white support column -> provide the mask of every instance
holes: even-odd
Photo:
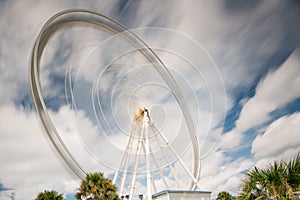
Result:
[[[125,195],[124,194],[124,188],[127,176],[128,170],[128,166],[130,158],[130,155],[132,152],[133,136],[135,131],[133,126],[131,132],[130,136],[126,149],[125,153],[120,166],[119,169],[122,168],[123,168],[121,183],[119,192],[119,196]],[[115,175],[113,184],[114,183],[115,185],[117,177],[119,173],[119,171],[118,169]]]
[[[150,121],[149,114],[147,109],[144,109],[143,124],[144,133],[145,139],[146,157],[146,161],[147,177],[147,194],[148,200],[152,200],[152,191],[151,187],[152,179],[151,174],[150,157],[150,153],[149,136],[149,125]]]
[[[132,200],[134,192],[135,186],[135,182],[137,171],[139,161],[140,151],[142,146],[143,140],[143,129],[141,129],[137,146],[136,154],[134,164],[134,168],[132,174],[129,190],[129,200]]]
[[[128,159],[129,149],[130,151],[132,143],[131,140],[132,140],[131,137],[132,137],[130,134],[130,138],[128,144],[127,144],[125,152],[123,156],[119,167],[115,173],[112,183],[115,184],[116,184],[116,182],[120,172],[120,169],[126,165],[124,164]],[[126,171],[125,169],[124,171]]]

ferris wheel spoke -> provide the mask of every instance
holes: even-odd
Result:
[[[160,148],[164,158],[167,162],[171,172],[173,177],[174,177],[176,184],[178,188],[181,188],[180,182],[176,173],[175,172],[175,171],[168,157],[165,152],[164,147],[161,143],[156,133],[159,133],[157,128],[153,125],[155,124],[153,122],[150,126],[155,136],[155,138]],[[163,174],[162,177],[164,177]]]
[[[149,146],[150,153],[149,153],[151,156],[155,166],[158,170],[160,177],[162,180],[166,189],[168,190],[169,188],[165,178],[163,175],[162,171],[159,166],[155,157],[151,148],[151,146]],[[151,179],[153,188],[155,193],[157,192],[157,190],[154,179],[153,171],[151,171]],[[143,149],[145,157],[145,160],[147,155],[146,152],[145,145],[143,145]]]
[[[154,177],[153,172],[151,172],[151,176],[152,180],[151,178],[152,184],[152,186],[155,193],[157,193],[157,189],[154,181]]]
[[[150,146],[150,154],[155,165],[155,166],[158,170],[160,176],[163,182],[166,189],[169,190],[169,187],[163,174],[162,171],[159,166],[155,157],[151,148]],[[153,175],[152,177],[154,177]],[[154,180],[153,181],[154,183]]]
[[[192,179],[193,183],[193,187],[195,187],[200,188],[198,184],[198,181],[193,175],[186,165],[182,160],[179,155],[178,155],[176,151],[165,136],[158,130],[154,127],[154,129],[156,129],[158,133],[163,139],[167,145],[171,150],[173,154],[178,160],[180,164],[191,179]]]

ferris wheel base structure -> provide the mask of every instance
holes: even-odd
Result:
[[[152,195],[152,199],[155,200],[176,200],[180,199],[189,200],[211,200],[211,192],[209,191],[203,191],[185,190],[164,190],[160,192]],[[144,199],[142,198],[141,198],[142,200]]]
[[[118,177],[122,180],[120,181],[119,196],[125,200],[133,200],[135,195],[136,183],[139,167],[146,166],[146,171],[140,174],[145,179],[147,191],[146,198],[143,198],[144,195],[139,195],[139,199],[145,199],[149,200],[156,199],[164,199],[168,200],[175,199],[193,199],[210,200],[210,192],[202,192],[198,190],[195,190],[194,185],[199,189],[198,183],[198,179],[194,178],[192,173],[189,170],[187,166],[182,160],[173,147],[169,145],[170,141],[161,133],[155,125],[151,117],[147,108],[139,110],[135,115],[131,132],[126,149],[124,152],[120,165],[113,178],[113,184],[116,184]],[[192,187],[188,190],[176,189],[178,190],[169,190],[174,187],[169,187],[167,179],[164,174],[163,169],[158,167],[158,164],[162,159],[169,160],[169,156],[165,153],[167,146],[172,153],[178,160],[179,164],[188,177],[193,181]],[[155,179],[156,175],[154,173],[156,170],[159,175],[160,179],[164,184],[164,189],[162,192],[158,192]],[[180,182],[178,177],[172,164],[166,166],[171,171],[178,188],[180,188]],[[157,159],[153,150],[154,142],[161,150],[160,154],[165,155],[161,158]],[[129,163],[132,158],[133,157],[134,162],[132,172],[129,173]],[[171,197],[165,198],[166,195],[177,197],[172,199]],[[144,164],[141,164],[143,156],[145,160]],[[133,142],[136,138],[137,142]],[[153,168],[155,164],[157,168]],[[125,185],[127,181],[127,188]]]

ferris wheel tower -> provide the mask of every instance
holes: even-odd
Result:
[[[166,190],[172,189],[169,183],[170,182],[164,173],[166,167],[170,172],[169,177],[171,176],[176,184],[176,189],[182,190],[187,188],[182,185],[173,164],[171,163],[169,154],[171,153],[173,157],[176,157],[179,164],[187,176],[190,180],[190,185],[188,189],[193,190],[201,188],[198,185],[199,177],[199,173],[193,173],[178,154],[168,139],[156,126],[153,120],[152,120],[148,109],[144,108],[139,110],[134,116],[131,132],[119,167],[116,171],[113,180],[115,185],[119,177],[120,181],[119,188],[119,197],[127,197],[127,199],[132,200],[135,193],[136,185],[136,179],[138,174],[146,175],[146,183],[147,193],[146,195],[148,200],[152,200],[152,195],[158,192],[155,177],[159,177],[163,184],[163,188]],[[169,164],[163,167],[160,166],[160,159],[165,159]],[[159,147],[159,154],[152,149]],[[145,168],[146,170],[143,174],[139,168]],[[129,166],[131,162],[133,166]],[[161,156],[156,157],[157,154]],[[195,162],[196,158],[192,161]]]

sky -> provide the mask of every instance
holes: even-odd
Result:
[[[80,0],[68,1],[15,1],[2,0],[0,4],[0,158],[0,199],[33,199],[40,192],[46,189],[52,189],[64,194],[70,200],[80,184],[80,180],[67,166],[62,160],[44,131],[36,113],[30,91],[29,70],[31,52],[36,39],[46,21],[55,14],[66,9],[85,9],[100,13],[121,22],[146,42],[162,60],[180,91],[174,93],[174,82],[164,79],[168,74],[161,75],[141,54],[117,35],[87,26],[68,27],[57,32],[48,42],[43,53],[40,69],[41,86],[50,117],[66,145],[83,168],[87,171],[102,170],[110,179],[117,167],[128,140],[132,118],[139,107],[147,106],[156,125],[166,136],[189,168],[192,164],[189,158],[192,149],[189,134],[189,121],[192,121],[199,142],[201,169],[199,185],[204,191],[212,191],[213,196],[224,190],[236,195],[243,174],[254,166],[265,167],[275,160],[290,160],[300,151],[300,8],[300,3],[295,0],[251,1],[225,0],[199,1],[193,0],[139,1],[135,0],[123,1],[84,1]],[[178,157],[171,157],[174,161],[173,166],[186,182],[186,177],[176,162]],[[140,178],[137,184],[138,192],[145,190],[144,178]],[[183,107],[192,118],[187,121],[181,110]],[[185,106],[181,107],[175,97],[184,98]],[[170,174],[166,174],[167,180],[173,183]],[[158,158],[163,164],[163,157]]]

